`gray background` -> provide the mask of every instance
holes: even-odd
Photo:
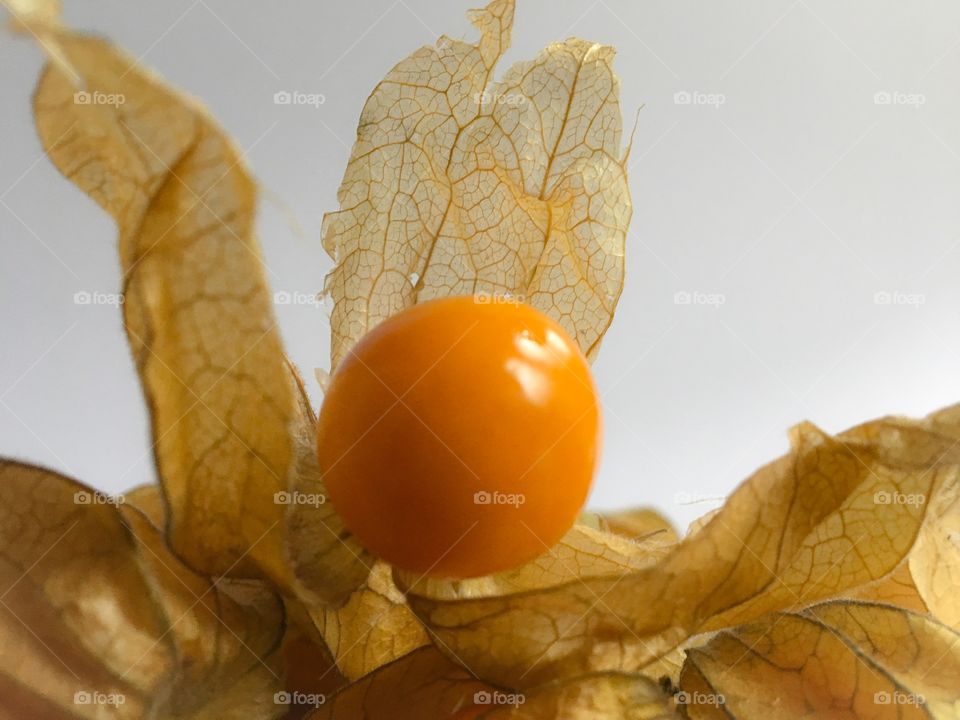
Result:
[[[942,0],[915,2],[599,0],[593,3],[519,0],[513,46],[501,67],[532,55],[548,42],[574,34],[616,46],[627,125],[642,104],[632,169],[635,215],[628,247],[628,282],[595,369],[606,407],[605,452],[591,502],[597,508],[653,503],[682,524],[710,509],[752,470],[786,450],[786,428],[806,417],[831,432],[884,413],[922,414],[960,399],[960,201],[960,5]],[[331,264],[318,244],[321,213],[332,208],[365,95],[398,59],[442,33],[473,39],[463,1],[255,2],[251,0],[67,1],[68,22],[109,35],[176,85],[202,98],[246,153],[266,191],[259,227],[275,289],[311,295]],[[120,285],[113,224],[94,204],[62,179],[42,155],[29,116],[29,98],[42,58],[28,41],[3,37],[0,47],[0,305],[3,332],[0,359],[0,453],[47,464],[112,492],[153,479],[147,421],[116,307],[74,304],[76,292],[116,293]],[[291,357],[306,370],[327,364],[329,329],[324,308],[303,304],[276,307]],[[271,98],[279,90],[324,94],[322,106],[276,106]],[[692,293],[690,305],[675,302],[681,292]],[[876,93],[890,93],[891,103],[876,102]],[[676,102],[686,91],[696,102]]]

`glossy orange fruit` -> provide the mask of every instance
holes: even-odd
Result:
[[[515,567],[547,551],[572,526],[586,499],[598,459],[600,418],[597,394],[584,356],[558,324],[527,305],[467,296],[421,303],[382,322],[359,342],[332,375],[320,413],[318,428],[318,457],[330,499],[351,532],[368,550],[401,568],[426,575],[455,578],[479,576]]]

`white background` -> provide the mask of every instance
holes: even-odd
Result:
[[[626,123],[641,105],[632,169],[635,216],[628,244],[628,280],[619,309],[595,368],[607,415],[605,451],[591,506],[656,505],[682,524],[710,509],[748,473],[785,451],[787,427],[805,418],[832,432],[884,413],[920,415],[960,398],[960,6],[949,1],[829,3],[825,0],[688,2],[519,0],[513,45],[502,66],[530,57],[548,42],[574,35],[617,46]],[[318,242],[322,212],[331,210],[365,95],[397,60],[442,33],[474,39],[460,0],[370,0],[350,2],[219,0],[67,1],[67,22],[108,35],[180,87],[203,99],[243,149],[266,191],[259,226],[272,281],[277,290],[314,293],[330,265]],[[116,308],[73,304],[76,291],[114,293],[121,287],[113,224],[94,204],[59,176],[42,154],[29,117],[29,97],[42,60],[29,41],[4,37],[0,46],[0,453],[53,466],[112,492],[153,479],[147,420]],[[327,365],[329,328],[323,309],[304,305],[276,308],[292,358],[307,371]],[[273,93],[282,90],[324,94],[320,108],[273,105]],[[722,104],[676,103],[681,92],[721,96]],[[722,304],[675,304],[678,291],[721,300]],[[890,105],[874,102],[883,91],[895,99]]]

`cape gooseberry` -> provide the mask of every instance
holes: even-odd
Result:
[[[402,569],[423,575],[452,578],[473,577],[510,569],[546,552],[572,526],[586,499],[598,459],[600,435],[599,402],[587,362],[577,346],[557,323],[529,306],[498,298],[465,296],[428,301],[405,310],[380,323],[357,343],[332,374],[319,416],[318,445],[320,468],[331,500],[349,530],[366,549]]]

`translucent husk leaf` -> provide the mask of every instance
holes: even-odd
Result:
[[[283,608],[275,594],[256,581],[226,580],[216,584],[191,572],[169,552],[156,528],[135,508],[111,503],[90,488],[44,469],[0,460],[0,585],[4,612],[0,612],[0,718],[99,718],[109,709],[113,718],[274,718],[285,710],[273,703],[273,693],[281,687],[276,649],[283,631]],[[104,703],[106,697],[122,698],[122,702]]]
[[[113,216],[118,226],[126,329],[151,414],[156,462],[169,510],[167,533],[173,549],[196,569],[212,575],[267,576],[282,584],[288,575],[282,559],[282,507],[274,501],[275,493],[285,489],[292,469],[296,413],[294,389],[288,375],[253,228],[257,191],[239,152],[199,106],[179,95],[104,40],[60,30],[54,34],[59,47],[80,77],[81,85],[53,63],[45,68],[34,97],[35,122],[45,149],[58,168]]]
[[[426,631],[410,610],[403,596],[393,584],[390,566],[381,561],[376,561],[363,585],[354,592],[343,606],[336,608],[314,605],[307,608],[316,627],[333,654],[339,669],[347,678],[356,679],[428,643]]]
[[[707,645],[689,650],[680,685],[688,718],[745,718],[768,717],[772,711],[782,720],[835,717],[890,718],[956,718],[960,712],[960,633],[934,619],[894,606],[846,601],[831,601],[794,613],[780,613],[716,635]]]
[[[512,707],[508,703],[481,713],[475,717],[484,720],[538,720],[545,718],[562,718],[572,720],[674,720],[678,718],[672,703],[659,686],[646,677],[613,673],[598,673],[569,679],[561,679],[524,693],[522,704]]]
[[[432,647],[425,647],[383,666],[334,695],[324,706],[307,716],[311,720],[346,720],[355,718],[401,720],[419,720],[423,718],[452,718],[460,711],[473,705],[474,693],[490,691],[490,687],[472,677],[468,671]]]
[[[944,573],[922,558],[944,545],[922,539],[936,527],[954,521],[949,514],[958,480],[956,440],[935,427],[934,421],[883,419],[832,437],[805,423],[791,431],[792,453],[761,469],[734,492],[724,507],[692,535],[666,549],[665,557],[638,569],[626,567],[594,578],[579,572],[576,577],[555,583],[500,586],[495,593],[444,593],[430,587],[412,588],[407,600],[444,649],[489,682],[529,688],[551,678],[601,671],[647,672],[656,677],[676,666],[678,650],[696,634],[751,622],[769,613],[803,608],[817,602],[903,580],[903,564],[927,568],[927,578],[905,591],[914,601],[950,603],[945,593],[929,589],[942,587]],[[881,597],[894,597],[888,587]]]
[[[877,598],[910,609],[930,612],[940,620],[960,630],[960,595],[955,591],[960,584],[960,483],[953,481],[944,484],[931,498],[913,550],[900,569],[881,581],[877,589],[866,588],[864,593],[875,592],[887,593]],[[939,411],[920,421],[912,421],[901,418],[889,418],[852,429],[847,435],[866,438],[903,462],[911,462],[921,469],[931,469],[937,465],[960,465],[960,404]]]
[[[346,685],[348,681],[337,668],[335,660],[302,604],[288,599],[285,604],[288,621],[281,651],[284,668],[284,684],[288,702],[288,713],[283,720],[300,720],[316,707],[325,703],[328,698]]]
[[[289,486],[291,502],[287,507],[285,521],[286,556],[296,581],[296,594],[308,607],[333,609],[344,606],[366,584],[375,560],[347,531],[341,519],[327,499],[327,491],[320,474],[316,446],[316,418],[300,377],[293,371],[298,390],[299,431],[296,437],[296,467]]]
[[[593,528],[582,523],[576,525],[553,548],[544,547],[544,553],[535,560],[512,570],[490,576],[454,581],[418,576],[398,570],[394,573],[400,588],[420,598],[451,599],[494,597],[539,589],[547,589],[583,578],[629,573],[652,565],[666,555],[666,548],[653,535],[636,541],[620,535]]]
[[[910,556],[908,564],[911,578],[924,605],[934,616],[956,629],[960,629],[960,496],[960,484],[954,482],[935,497],[928,520],[922,528],[914,551]]]
[[[374,89],[361,114],[357,139],[338,194],[341,209],[324,217],[323,242],[336,264],[325,286],[334,303],[331,319],[333,367],[365,332],[390,315],[423,300],[447,295],[488,294],[491,301],[524,300],[559,321],[592,360],[609,325],[622,288],[624,244],[632,209],[621,147],[622,126],[612,48],[576,39],[548,46],[535,60],[513,66],[499,83],[491,81],[496,64],[511,42],[514,0],[496,0],[470,15],[481,36],[475,44],[443,37],[436,47],[424,47],[398,63]]]
[[[57,35],[60,29],[62,6],[61,0],[5,0],[3,6],[11,15],[8,27],[14,32],[32,36],[51,64],[55,65],[76,84],[81,84],[81,78],[64,54],[58,43]]]
[[[917,587],[910,569],[910,557],[901,563],[892,573],[876,581],[854,589],[842,596],[855,600],[885,604],[889,604],[923,614],[930,612]],[[916,550],[913,554],[919,554]]]
[[[960,483],[955,482],[946,486],[933,498],[927,520],[922,527],[914,550],[910,555],[908,563],[910,577],[923,604],[935,617],[956,629],[960,629],[960,541]]]
[[[4,6],[11,14],[11,26],[13,30],[28,33],[38,33],[59,25],[62,6],[61,0],[6,0]]]
[[[668,697],[656,684],[643,677],[611,673],[560,679],[525,693],[495,687],[479,682],[466,669],[433,648],[423,648],[379,669],[335,695],[326,706],[308,716],[309,720],[331,720],[362,717],[368,720],[396,720],[433,718],[453,720],[515,718],[563,718],[567,720],[584,720],[596,718],[632,720],[655,720],[676,718]]]
[[[286,517],[287,556],[295,578],[294,588],[302,610],[302,620],[330,652],[338,672],[350,679],[356,679],[428,643],[424,628],[408,607],[404,598],[394,585],[389,565],[376,560],[349,535],[335,510],[326,501],[326,490],[319,473],[316,450],[316,420],[302,383],[297,375],[302,431],[298,436],[296,471],[290,487],[292,502],[288,505]]]

